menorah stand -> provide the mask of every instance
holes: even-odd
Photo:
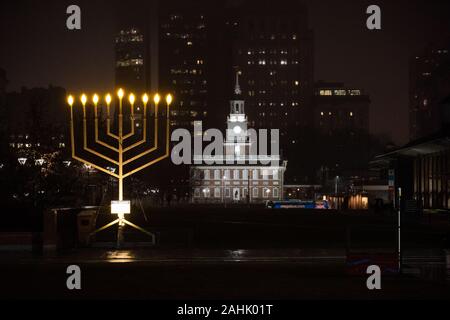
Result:
[[[111,201],[111,213],[119,215],[117,219],[96,230],[89,235],[92,236],[117,224],[118,225],[117,238],[117,247],[122,247],[124,240],[123,232],[126,225],[138,230],[150,236],[154,245],[156,235],[125,219],[125,215],[130,213],[130,201],[123,201],[123,183],[124,179],[168,157],[169,155],[169,134],[170,124],[169,117],[170,113],[169,108],[172,101],[172,97],[169,93],[166,97],[166,134],[165,153],[161,156],[155,159],[149,159],[142,165],[125,173],[124,166],[128,165],[145,156],[149,156],[154,152],[158,151],[158,105],[160,101],[160,95],[155,93],[153,101],[155,105],[154,136],[154,141],[153,146],[128,159],[124,159],[124,155],[128,152],[140,146],[145,145],[148,140],[147,137],[147,104],[149,99],[146,93],[142,97],[143,107],[143,130],[142,139],[132,144],[125,145],[126,140],[135,136],[135,118],[134,109],[135,97],[132,92],[129,96],[131,128],[130,133],[124,135],[123,130],[123,113],[122,102],[124,95],[124,91],[120,88],[117,93],[119,100],[118,125],[118,130],[117,134],[111,133],[110,118],[110,106],[112,99],[111,95],[107,94],[105,98],[107,110],[106,127],[106,135],[117,141],[117,147],[109,144],[103,141],[99,138],[98,125],[98,107],[99,97],[95,94],[92,99],[94,107],[95,133],[95,143],[104,147],[117,154],[117,160],[112,158],[93,149],[88,145],[87,132],[87,116],[86,111],[87,97],[84,93],[80,99],[82,104],[83,118],[83,150],[98,159],[101,159],[118,168],[118,173],[109,167],[105,168],[91,161],[84,159],[76,153],[76,147],[73,110],[74,98],[69,95],[67,100],[70,107],[72,157],[81,162],[118,179],[118,195],[119,201]]]
[[[123,238],[123,233],[125,225],[128,225],[146,234],[152,238],[152,244],[154,245],[156,242],[156,238],[154,234],[133,223],[129,221],[124,218],[119,218],[99,228],[91,233],[90,236],[91,237],[96,234],[109,228],[117,224],[118,225],[117,236],[117,247],[120,248],[123,246],[124,236]]]

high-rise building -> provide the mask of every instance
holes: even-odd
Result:
[[[208,114],[208,45],[207,40],[208,24],[205,9],[200,6],[190,4],[173,6],[167,5],[161,5],[160,11],[159,38],[160,42],[159,49],[159,74],[161,90],[173,92],[175,99],[171,112],[171,124],[173,128],[181,127],[189,130],[193,130],[194,121],[204,120]]]
[[[158,31],[158,1],[129,0],[127,3],[127,13],[123,14],[123,7],[119,5],[116,9],[116,19],[115,56],[115,84],[116,88],[121,87],[129,91],[140,93],[145,91],[150,92],[158,91],[158,73],[159,59],[158,50],[159,46]]]
[[[290,3],[274,5],[272,1],[249,1],[235,10],[235,19],[228,22],[235,28],[236,39],[233,45],[233,62],[242,72],[242,88],[246,95],[248,111],[252,119],[252,125],[258,128],[279,128],[281,135],[290,134],[299,128],[307,126],[310,122],[311,102],[313,86],[313,40],[312,31],[308,28],[307,11],[305,7],[299,6],[292,7]]]
[[[207,115],[207,88],[208,82],[206,69],[208,61],[207,29],[208,25],[206,15],[207,9],[203,5],[176,1],[153,1],[149,4],[137,1],[139,10],[135,10],[135,14],[129,13],[126,18],[119,23],[119,30],[116,37],[116,87],[122,87],[137,91],[172,93],[175,98],[171,110],[171,128],[181,127],[192,130],[194,121],[203,120]]]
[[[317,82],[315,86],[313,119],[315,135],[314,143],[315,147],[314,150],[318,160],[315,162],[316,170],[325,170],[332,176],[341,175],[359,175],[367,169],[369,158],[369,118],[370,98],[363,90],[356,88],[347,88],[341,83],[337,83]]]
[[[411,141],[431,134],[440,129],[442,116],[441,111],[441,101],[450,94],[450,80],[448,75],[450,68],[450,47],[447,42],[445,45],[437,46],[432,46],[424,50],[422,54],[413,57],[410,63],[410,97],[409,107],[410,127],[409,134]]]
[[[308,16],[306,7],[301,4],[280,0],[275,7],[272,0],[254,1],[248,0],[229,8],[226,23],[231,37],[232,65],[238,67],[242,72],[242,87],[247,103],[247,111],[251,120],[251,126],[258,129],[280,129],[281,151],[284,156],[290,160],[289,170],[291,178],[302,177],[304,183],[310,182],[308,177],[313,174],[299,149],[306,150],[312,134],[312,102],[314,81],[313,68],[314,63],[313,54],[313,34],[308,25]]]
[[[122,88],[139,92],[147,90],[147,78],[146,65],[148,62],[146,50],[146,44],[144,41],[144,31],[135,27],[128,27],[120,30],[116,36],[115,41],[116,66],[115,67],[115,82],[116,88]]]
[[[317,82],[315,87],[314,104],[314,127],[323,134],[331,135],[339,130],[346,130],[350,132],[355,132],[360,131],[369,132],[369,114],[370,98],[363,90],[356,88],[346,88],[343,83],[337,83]]]

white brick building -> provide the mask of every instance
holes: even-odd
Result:
[[[286,169],[287,161],[281,162],[279,154],[263,155],[250,155],[251,142],[247,126],[248,122],[246,117],[237,73],[236,78],[235,98],[231,101],[230,113],[227,119],[227,127],[224,148],[223,164],[206,165],[206,164],[192,166],[190,182],[191,186],[191,200],[195,203],[245,202],[260,203],[269,200],[279,200],[283,198],[283,192],[284,174]],[[267,165],[260,163],[269,161]],[[198,161],[198,157],[193,158]],[[199,159],[203,161],[208,159]]]

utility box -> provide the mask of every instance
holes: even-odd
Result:
[[[44,254],[49,255],[66,252],[78,247],[90,245],[92,239],[89,239],[89,235],[95,230],[95,225],[97,217],[98,207],[85,207],[81,208],[60,208],[48,210],[44,214],[44,235],[43,244]]]
[[[78,244],[83,247],[90,246],[92,240],[91,233],[95,230],[97,215],[97,210],[84,210],[78,213],[77,218]]]

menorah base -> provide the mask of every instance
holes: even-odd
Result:
[[[124,241],[124,237],[123,232],[126,224],[127,225],[128,225],[148,235],[152,238],[152,244],[154,245],[156,242],[155,235],[152,233],[148,231],[137,225],[136,225],[122,217],[119,217],[119,218],[94,231],[90,234],[90,237],[113,226],[117,224],[118,225],[117,236],[117,248],[119,248],[123,246]]]

